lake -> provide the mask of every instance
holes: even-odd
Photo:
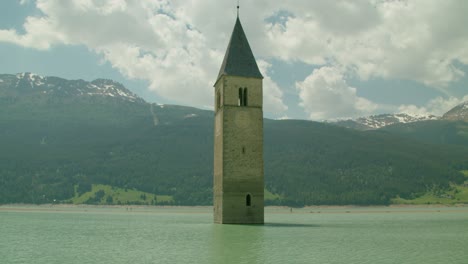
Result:
[[[183,207],[179,208],[139,207],[47,206],[5,206],[0,206],[0,264],[33,263],[37,264],[66,263],[229,263],[402,263],[468,263],[468,207],[331,207],[327,208],[315,207],[299,209],[277,208],[267,208],[265,216],[266,225],[260,226],[224,225],[212,224],[212,207]]]

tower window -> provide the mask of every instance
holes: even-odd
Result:
[[[246,206],[251,206],[251,196],[252,195],[248,194],[246,196]]]
[[[242,154],[245,154],[245,149],[246,151],[245,147],[242,147]]]
[[[244,104],[242,105],[247,106],[247,98],[248,100],[247,92],[247,88],[244,88],[243,91],[243,102]]]
[[[239,88],[238,107],[239,106],[247,106],[247,88]]]
[[[218,110],[220,108],[221,104],[221,98],[220,93],[218,90],[216,101],[216,110]]]

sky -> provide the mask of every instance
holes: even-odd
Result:
[[[284,119],[334,120],[386,113],[407,113],[417,115],[441,115],[468,98],[468,0],[356,0],[350,1],[330,0],[241,0],[239,16],[258,65],[264,77],[264,115],[269,118]],[[56,76],[68,79],[83,79],[89,81],[99,78],[114,79],[149,102],[184,105],[213,110],[214,96],[214,85],[236,18],[237,0],[144,0],[1,0],[0,5],[0,73],[31,72],[45,76]]]

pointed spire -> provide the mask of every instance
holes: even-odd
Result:
[[[244,77],[263,78],[260,72],[253,54],[241,24],[238,16],[231,36],[231,38],[227,48],[223,62],[219,72],[218,79],[223,75],[239,76]]]

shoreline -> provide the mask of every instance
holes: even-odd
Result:
[[[9,203],[7,204],[0,204],[0,207],[68,207],[72,208],[73,207],[77,208],[81,207],[100,208],[124,208],[128,207],[139,208],[212,208],[212,205],[140,205],[136,204],[124,205],[110,205],[104,204],[100,205],[90,204],[77,204],[55,203],[36,204],[24,203]],[[415,207],[419,208],[442,207],[468,207],[468,204],[461,203],[457,204],[401,204],[379,205],[312,205],[301,207],[279,206],[275,205],[269,206],[265,206],[265,208],[278,208],[287,209],[291,208],[296,209],[319,208],[344,208],[342,209],[351,208],[408,208]]]
[[[0,213],[5,212],[45,212],[52,213],[56,212],[73,213],[168,213],[177,213],[175,214],[192,213],[211,214],[213,206],[177,206],[139,205],[99,205],[77,204],[4,204],[0,206]],[[464,213],[468,213],[468,204],[443,205],[443,204],[433,205],[396,205],[380,206],[332,205],[309,206],[301,208],[294,208],[283,206],[265,206],[265,214],[340,214],[385,213],[448,213],[453,212]]]

